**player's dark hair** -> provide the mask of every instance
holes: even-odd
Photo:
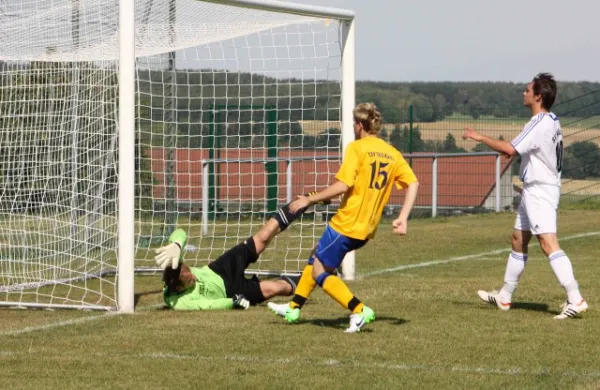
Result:
[[[557,86],[553,76],[551,73],[539,73],[534,77],[533,82],[533,95],[541,95],[542,102],[541,107],[549,111],[554,104],[557,92]]]
[[[194,276],[189,267],[185,264],[181,264],[176,270],[171,267],[167,267],[163,272],[163,277],[162,279],[165,284],[169,293],[180,293],[186,290],[191,287],[195,284],[195,280]]]

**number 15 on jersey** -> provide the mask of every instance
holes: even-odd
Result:
[[[374,162],[370,164],[371,168],[371,174],[369,188],[379,190],[385,187],[387,183],[388,177],[388,173],[385,168],[390,164],[388,163],[383,163],[378,161],[374,161]]]

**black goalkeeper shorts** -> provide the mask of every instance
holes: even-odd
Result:
[[[246,278],[245,271],[251,263],[253,263],[258,259],[253,238],[251,237],[245,241],[235,246],[226,252],[213,262],[209,263],[208,267],[214,272],[223,278],[226,290],[227,297],[232,298],[237,294],[242,294],[250,301],[251,305],[255,305],[264,302],[265,300],[260,287],[260,281],[255,275],[250,279]]]

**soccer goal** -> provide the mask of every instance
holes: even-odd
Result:
[[[134,272],[155,272],[154,249],[164,243],[176,226],[187,230],[189,238],[185,261],[192,266],[202,266],[253,233],[278,206],[305,192],[322,189],[333,181],[344,147],[353,139],[352,110],[354,103],[354,14],[349,11],[269,0],[131,0],[2,0],[0,10],[0,306],[103,309],[129,312],[134,309]],[[251,271],[261,274],[300,272],[336,203],[316,208],[274,241]],[[353,260],[345,261],[348,278],[353,276]]]

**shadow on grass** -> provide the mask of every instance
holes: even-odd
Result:
[[[511,307],[511,309],[524,310],[543,312],[548,312],[552,313],[559,314],[558,312],[550,311],[549,310],[549,306],[546,304],[537,303],[529,302],[512,302]]]
[[[546,304],[530,302],[512,302],[511,306],[511,310],[524,310],[541,312],[545,312],[555,314],[560,314],[556,311],[549,310],[549,306]],[[474,302],[468,301],[454,301],[453,303],[456,305],[472,306]],[[492,308],[492,305],[483,302],[479,302],[476,304],[482,308]]]
[[[315,326],[339,329],[346,329],[349,324],[349,318],[346,316],[330,319],[323,319],[301,320],[300,319],[299,324],[310,324]],[[408,320],[400,318],[394,317],[376,317],[375,323],[386,321],[390,322],[393,325],[402,325],[408,323]],[[367,327],[361,330],[361,332],[371,332],[372,330],[369,324]]]
[[[138,303],[141,297],[148,295],[158,294],[162,294],[162,289],[158,289],[160,290],[155,290],[147,291],[139,293],[134,294],[134,307],[138,307]]]
[[[513,302],[511,306],[512,309],[518,309],[534,311],[543,312],[548,313],[553,315],[557,315],[561,313],[561,310],[553,310],[555,309],[550,310],[547,304],[534,303],[528,302]],[[582,318],[579,314],[578,316],[571,318],[571,320],[579,320]]]

